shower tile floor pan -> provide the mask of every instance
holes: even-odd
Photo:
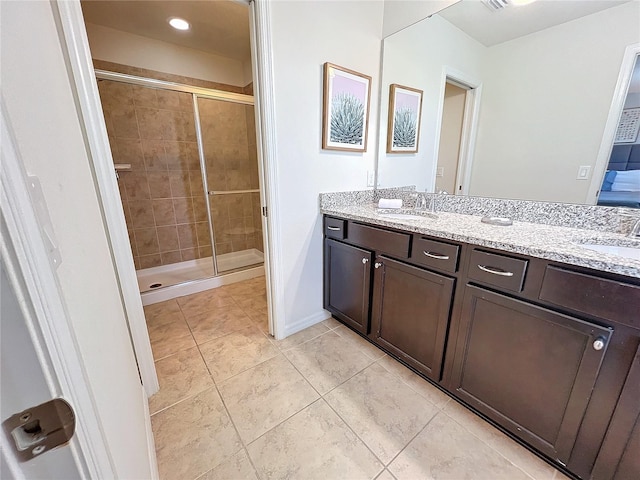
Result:
[[[201,279],[213,277],[214,273],[212,256],[204,258],[144,269],[136,271],[139,288],[141,293],[151,291],[156,289]],[[263,263],[264,259],[263,253],[256,249],[250,249],[217,256],[218,268],[219,273],[246,267]]]

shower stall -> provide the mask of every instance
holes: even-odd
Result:
[[[144,301],[145,293],[170,287],[175,291],[173,296],[191,293],[195,290],[176,291],[176,286],[219,277],[226,274],[251,270],[253,277],[262,274],[263,254],[263,241],[253,96],[216,90],[97,70],[98,87],[102,104],[139,285]]]

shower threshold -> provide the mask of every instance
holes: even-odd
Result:
[[[264,270],[262,266],[264,259],[263,253],[256,249],[250,249],[242,251],[223,254],[217,256],[219,275],[214,278],[213,259],[209,257],[139,270],[136,272],[140,292],[145,305],[197,292],[264,274]],[[231,271],[235,272],[226,274],[225,271]]]

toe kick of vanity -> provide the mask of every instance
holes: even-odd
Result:
[[[558,467],[578,478],[609,479],[640,478],[639,457],[631,452],[640,440],[640,363],[640,282],[637,278],[618,275],[502,250],[364,222],[324,215],[324,306],[332,315]]]

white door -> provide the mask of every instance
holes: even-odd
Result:
[[[15,414],[48,401],[61,393],[50,388],[36,351],[42,349],[34,344],[28,326],[28,321],[21,308],[26,308],[25,300],[21,301],[6,273],[4,260],[0,266],[0,388],[2,395],[0,406],[0,421],[4,422],[8,418]],[[8,480],[21,478],[36,479],[73,479],[82,478],[81,467],[76,461],[69,445],[45,452],[27,462],[19,463],[12,449],[12,437],[1,431],[3,451],[1,457],[0,478]]]
[[[51,393],[57,392],[73,405],[76,415],[76,432],[70,446],[78,465],[86,464],[82,477],[101,479],[120,478],[142,479],[157,478],[156,459],[146,394],[142,386],[127,324],[127,317],[105,226],[83,128],[58,31],[59,20],[51,3],[43,1],[0,1],[1,87],[0,210],[2,214],[2,256],[8,277],[24,278],[25,315],[34,308],[28,331],[39,339],[41,349],[35,344],[41,366],[51,363],[53,371],[44,373]],[[54,266],[50,254],[58,249],[60,260]],[[42,194],[34,195],[36,179],[40,180]],[[9,261],[11,248],[15,253],[15,266]],[[3,387],[2,402],[7,393]]]

